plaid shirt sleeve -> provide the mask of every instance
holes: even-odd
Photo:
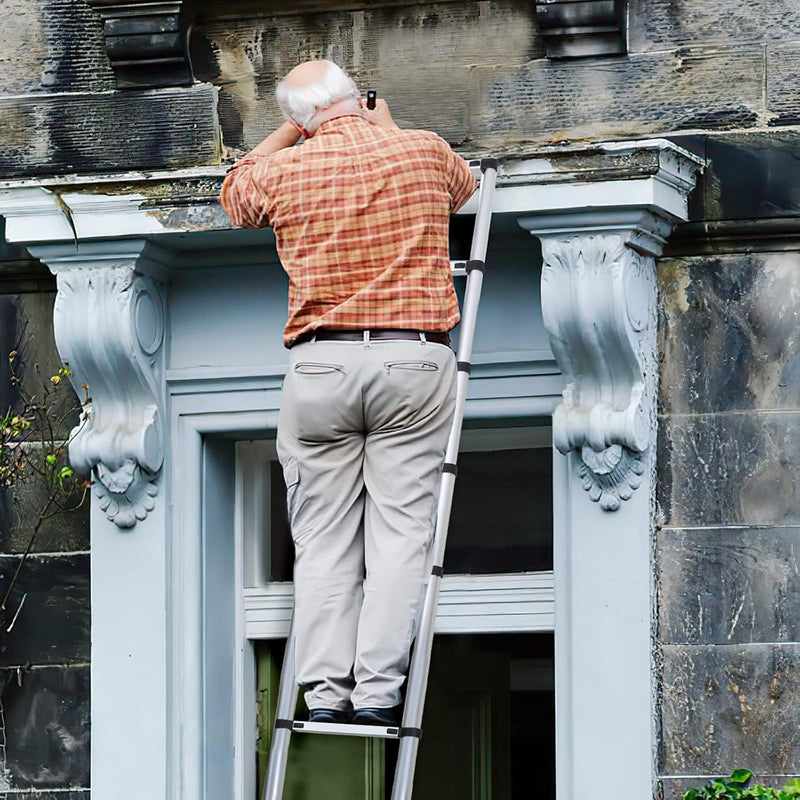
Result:
[[[446,170],[449,193],[451,197],[451,211],[456,212],[463,206],[476,190],[477,184],[466,161],[453,152],[451,148],[445,142],[446,158]]]
[[[266,179],[270,156],[248,155],[241,159],[228,171],[222,185],[220,195],[220,203],[235,226],[247,228],[263,228],[270,225],[267,211],[269,202],[266,192]]]

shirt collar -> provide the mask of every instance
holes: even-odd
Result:
[[[337,130],[348,127],[355,124],[370,124],[362,114],[352,113],[335,117],[329,120],[324,121],[319,125],[314,133],[314,136],[321,132],[328,132]]]

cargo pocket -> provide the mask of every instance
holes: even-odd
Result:
[[[283,466],[283,473],[287,496],[287,510],[291,534],[294,541],[298,541],[310,528],[308,522],[304,522],[302,512],[308,498],[303,489],[300,482],[300,476],[298,464],[296,458],[289,458]]]
[[[385,362],[384,367],[388,375],[394,370],[401,370],[417,372],[438,372],[439,366],[433,362],[410,360],[397,361]]]

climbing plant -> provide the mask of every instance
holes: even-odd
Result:
[[[6,409],[0,411],[0,490],[15,490],[28,483],[39,484],[26,503],[25,516],[29,533],[15,568],[10,575],[0,577],[0,638],[12,630],[25,602],[25,593],[20,596],[15,592],[23,568],[44,525],[56,517],[75,511],[85,502],[90,485],[88,477],[77,474],[67,460],[69,444],[88,419],[90,404],[88,386],[82,385],[84,396],[82,403],[75,394],[69,380],[72,374],[68,364],[63,364],[54,375],[43,375],[37,363],[23,381],[20,375],[18,350],[8,353],[8,378],[15,401]],[[65,434],[65,428],[77,419],[78,424]]]
[[[795,778],[790,781],[781,789],[767,787],[757,784],[749,785],[753,774],[749,770],[740,769],[734,771],[729,777],[711,781],[702,787],[692,788],[683,794],[683,800],[756,800],[760,799],[777,800],[792,800],[800,797],[800,779]]]

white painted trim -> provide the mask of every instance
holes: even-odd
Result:
[[[436,620],[435,632],[441,634],[474,633],[491,633],[552,632],[554,627],[553,573],[549,572],[479,575],[448,575],[443,578]],[[293,602],[293,585],[289,583],[272,583],[264,588],[244,589],[244,613],[246,637],[250,640],[285,638],[288,634]]]
[[[71,176],[0,182],[0,214],[6,218],[6,240],[27,243],[139,235],[148,235],[195,230],[230,230],[230,224],[211,189],[201,183],[221,179],[227,167],[217,166],[197,169],[98,176]],[[495,213],[548,214],[570,212],[580,209],[656,208],[675,219],[686,218],[685,191],[703,160],[666,140],[657,139],[633,142],[542,148],[526,159],[509,159],[501,165],[494,205]],[[613,153],[632,153],[646,150],[657,152],[658,168],[649,176],[612,180],[582,180],[579,173],[566,181],[563,168],[555,163],[555,157],[570,154],[588,159]],[[152,185],[182,181],[199,185],[190,202],[197,211],[191,222],[171,220],[163,213],[178,205],[169,197],[161,197],[155,205],[152,196]],[[458,213],[475,214],[477,200],[474,196]],[[104,184],[109,185],[107,194],[97,190]],[[141,186],[141,192],[131,192],[131,186]],[[123,192],[116,188],[115,182],[125,187]]]

